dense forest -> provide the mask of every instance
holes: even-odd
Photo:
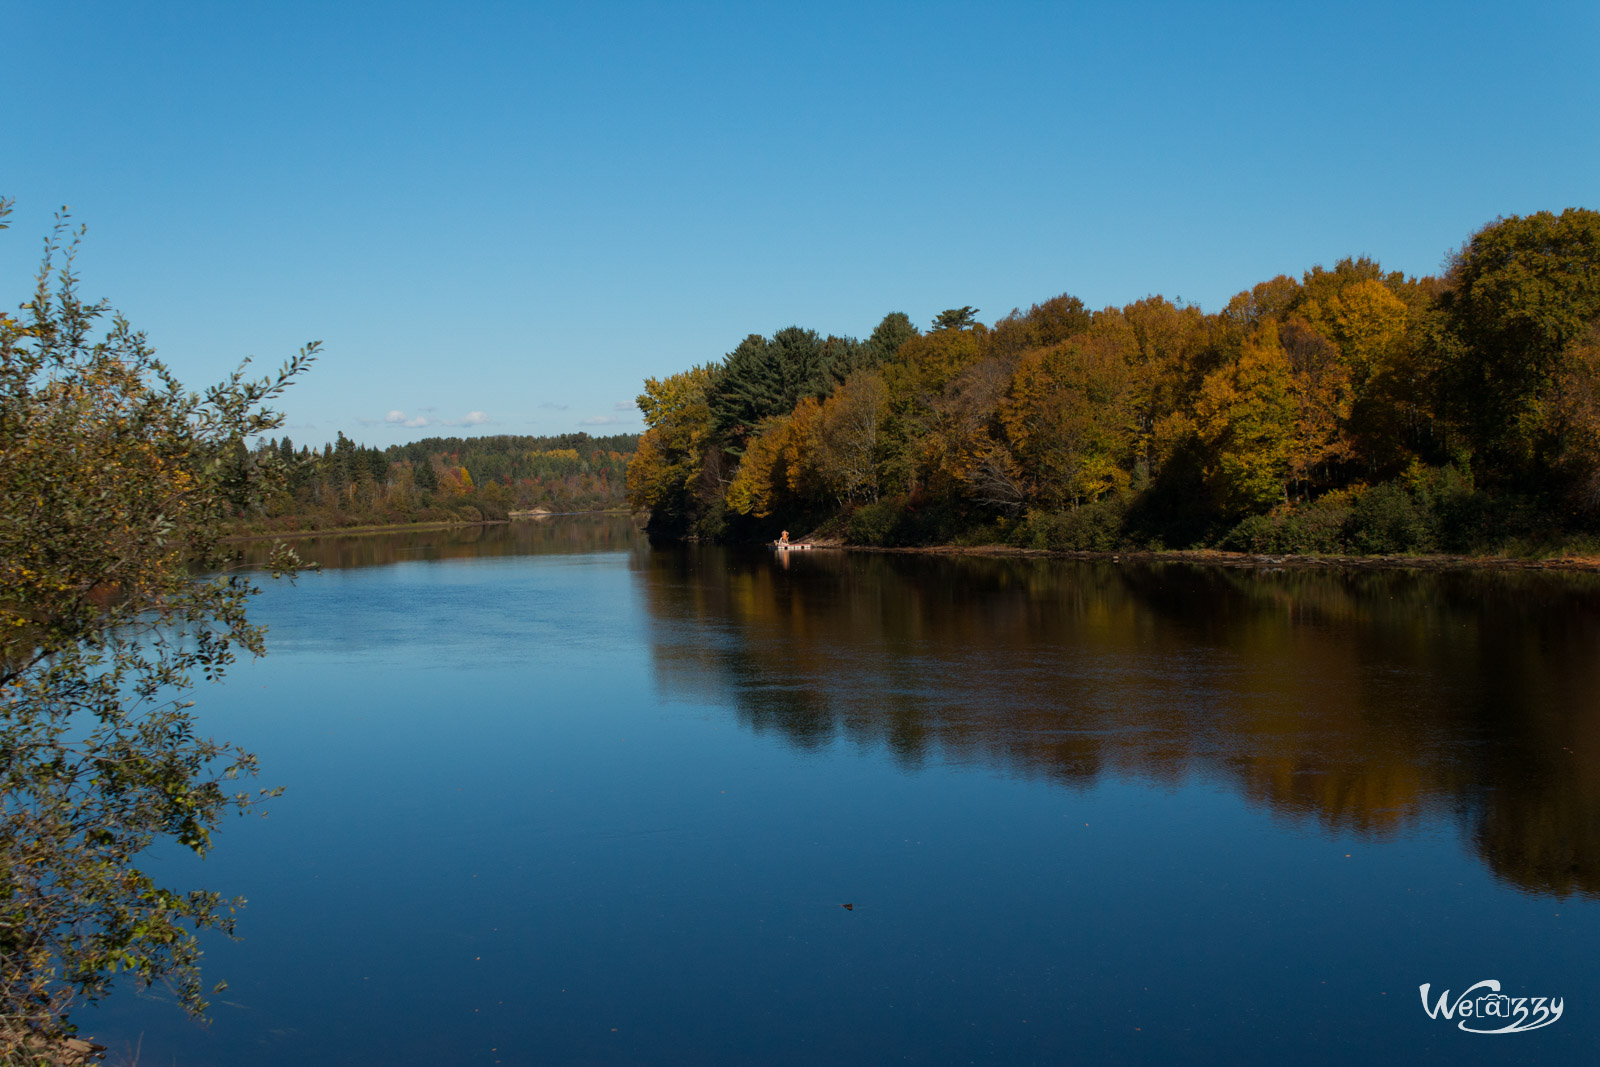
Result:
[[[625,471],[637,444],[637,435],[594,437],[584,433],[537,437],[508,435],[470,438],[436,438],[380,449],[361,446],[342,434],[322,448],[298,446],[289,438],[264,438],[251,449],[239,444],[228,462],[242,484],[253,465],[278,464],[287,470],[286,489],[236,516],[236,530],[281,532],[417,522],[473,522],[506,518],[510,512],[543,508],[552,512],[598,510],[625,506]]]
[[[639,402],[648,426],[627,475],[629,499],[664,537],[768,539],[781,527],[869,544],[998,543],[1063,550],[1216,547],[1263,552],[1543,551],[1593,547],[1600,528],[1600,212],[1572,209],[1496,220],[1448,257],[1440,276],[1408,277],[1361,257],[1262,282],[1213,313],[1155,296],[1098,311],[1065,294],[984,325],[970,306],[944,312],[922,333],[901,312],[888,315],[865,341],[793,327],[746,339],[722,359],[646,384]]]

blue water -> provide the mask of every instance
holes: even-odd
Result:
[[[1256,574],[1033,561],[966,561],[817,552],[789,559],[710,548],[651,548],[618,520],[571,520],[558,537],[501,531],[467,543],[458,534],[410,535],[349,558],[350,540],[305,549],[341,566],[265,589],[253,613],[269,625],[269,655],[199,695],[203,727],[260,754],[263,783],[286,786],[267,817],[228,824],[203,864],[164,851],[163,877],[249,897],[237,941],[207,940],[206,977],[229,980],[203,1030],[160,995],[123,991],[79,1020],[114,1056],[138,1049],[140,1064],[1003,1063],[1589,1062],[1600,1048],[1600,709],[1595,698],[1600,598],[1583,580],[1445,576]],[[1423,1013],[1417,986],[1462,989],[1491,977],[1513,994],[1563,996],[1563,1019],[1533,1033],[1480,1037]]]

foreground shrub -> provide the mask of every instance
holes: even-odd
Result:
[[[232,931],[236,901],[202,889],[168,889],[146,870],[152,849],[179,846],[205,856],[225,815],[250,811],[263,795],[240,789],[257,767],[251,754],[205,737],[185,695],[196,677],[221,678],[239,651],[262,654],[265,632],[245,617],[253,586],[231,570],[237,561],[221,540],[226,525],[284,488],[286,471],[275,455],[252,455],[243,443],[283,422],[264,406],[311,362],[312,345],[273,379],[249,382],[240,371],[200,396],[183,389],[124,319],[78,298],[70,248],[63,255],[58,228],[21,319],[0,314],[0,640],[0,1063],[26,1062],[66,1038],[73,1001],[95,1001],[126,975],[141,987],[162,981],[196,1015],[206,1008],[197,930]],[[271,557],[274,572],[292,571],[299,561],[280,544]]]

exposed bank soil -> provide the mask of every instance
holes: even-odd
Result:
[[[893,554],[933,554],[937,555],[1047,558],[1107,562],[1176,562],[1245,569],[1279,567],[1357,569],[1401,569],[1434,571],[1468,569],[1514,570],[1600,571],[1600,557],[1579,557],[1523,558],[1455,555],[1329,556],[1251,554],[1213,550],[1134,551],[1126,552],[1065,552],[1002,546],[941,545],[891,548],[848,545],[837,539],[821,538],[811,542],[819,547],[841,548],[848,551]]]

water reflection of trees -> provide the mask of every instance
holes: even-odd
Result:
[[[811,554],[782,569],[764,555],[685,547],[635,556],[660,682],[670,693],[732,704],[743,723],[811,748],[836,740],[885,747],[910,764],[932,755],[1085,785],[1108,773],[1167,783],[1198,775],[1223,780],[1276,812],[1373,834],[1388,834],[1423,816],[1457,818],[1496,873],[1530,891],[1600,893],[1600,656],[1600,582],[1593,577],[1526,573],[1283,570],[1277,572],[1002,559]]]
[[[625,515],[596,515],[513,520],[502,524],[373,531],[365,533],[332,534],[297,539],[289,542],[304,559],[332,569],[385,565],[408,561],[544,554],[574,554],[624,551],[633,546],[639,536],[632,518]],[[271,541],[251,541],[238,544],[241,560],[245,565],[264,566],[270,553]]]

